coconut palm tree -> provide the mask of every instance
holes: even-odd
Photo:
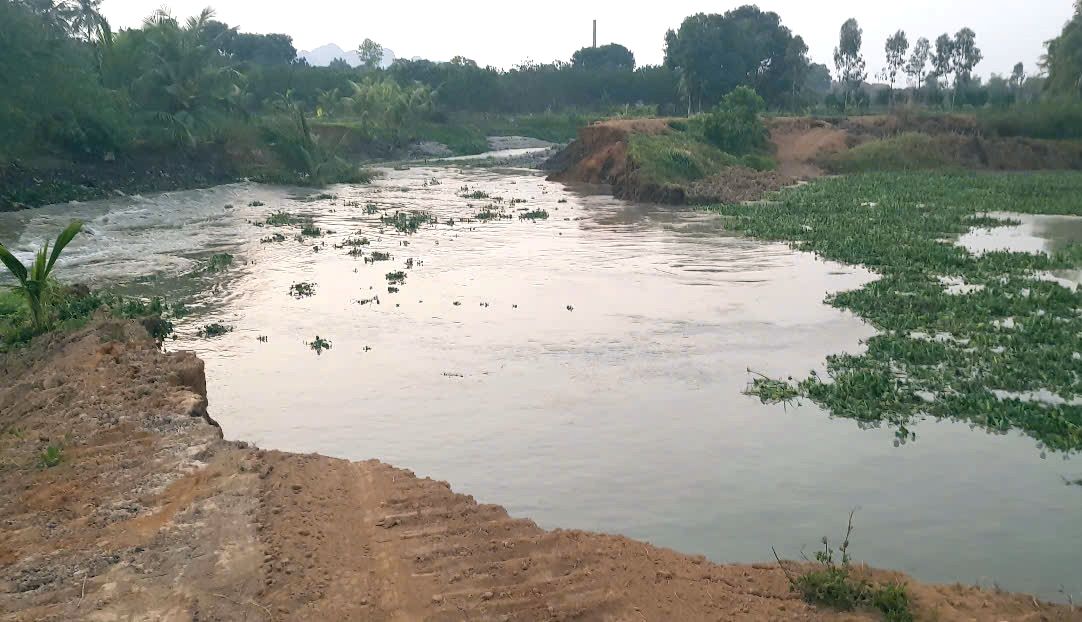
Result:
[[[73,33],[77,33],[81,36],[85,35],[86,41],[92,43],[101,40],[103,31],[110,29],[108,23],[99,11],[102,0],[76,0],[70,4],[70,27]]]
[[[235,107],[242,93],[243,77],[219,50],[219,39],[226,31],[211,35],[208,28],[214,14],[208,7],[198,15],[188,19],[183,26],[166,10],[158,10],[144,21],[148,53],[144,74],[140,77],[138,87],[151,98],[156,99],[157,117],[172,127],[175,138],[194,147],[198,128],[206,123],[207,117],[217,112],[227,112]]]
[[[24,266],[9,250],[0,244],[0,260],[19,283],[12,289],[25,297],[30,308],[33,327],[36,331],[43,331],[47,326],[46,306],[51,285],[50,277],[56,262],[64,249],[81,230],[83,226],[82,221],[74,221],[60,233],[50,253],[47,241],[36,255],[35,260],[29,267]]]

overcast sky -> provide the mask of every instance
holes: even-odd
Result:
[[[654,2],[627,0],[516,2],[486,0],[377,2],[360,0],[306,0],[302,2],[279,2],[264,0],[217,0],[211,4],[220,20],[250,32],[291,34],[298,51],[333,42],[348,50],[368,36],[405,58],[417,56],[443,61],[460,54],[484,64],[506,68],[528,59],[540,62],[569,58],[575,50],[591,42],[591,20],[598,19],[598,44],[617,42],[631,48],[639,64],[657,64],[663,60],[663,39],[666,29],[678,27],[685,16],[700,12],[722,13],[747,2],[673,0]],[[911,42],[921,35],[930,38],[968,26],[974,30],[984,57],[977,74],[1008,73],[1016,62],[1023,61],[1028,72],[1033,73],[1045,41],[1057,35],[1072,13],[1072,0],[911,0],[887,3],[874,0],[768,0],[757,3],[762,9],[778,12],[784,24],[807,41],[812,59],[833,68],[832,53],[842,21],[855,16],[864,30],[864,53],[871,75],[881,68],[885,37],[900,28],[907,32]],[[101,9],[114,27],[136,27],[159,3],[134,0],[104,0]],[[166,3],[178,17],[192,15],[207,5],[207,0],[171,0]]]

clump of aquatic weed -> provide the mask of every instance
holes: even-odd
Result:
[[[268,216],[265,222],[266,225],[271,226],[288,226],[298,224],[303,222],[307,222],[308,219],[283,211],[277,211]]]
[[[332,347],[331,343],[327,340],[317,335],[313,341],[308,343],[309,347],[316,351],[317,354],[321,354],[323,350],[328,350]]]
[[[758,373],[750,385],[745,389],[744,394],[758,397],[763,404],[787,403],[800,396],[799,390],[789,382],[773,379]]]
[[[220,253],[212,256],[208,261],[204,271],[207,273],[217,273],[225,270],[233,264],[234,256],[228,253]]]
[[[200,337],[207,338],[212,338],[219,337],[233,331],[234,327],[216,323],[211,323],[204,326],[197,331],[197,333]]]
[[[314,296],[316,284],[311,282],[299,282],[291,284],[289,291],[290,295],[297,299]]]
[[[851,511],[845,538],[837,551],[831,546],[827,537],[822,538],[823,549],[814,553],[816,567],[797,576],[780,560],[775,550],[774,555],[783,571],[793,591],[800,593],[807,602],[830,607],[844,611],[861,610],[872,610],[880,612],[887,622],[911,622],[915,619],[905,584],[891,582],[876,584],[861,576],[852,568],[849,550],[853,515]]]
[[[549,213],[543,209],[536,209],[538,210],[533,210],[522,213],[519,216],[520,220],[531,220],[546,219],[549,217]]]
[[[1000,251],[973,253],[953,241],[975,226],[998,227],[1010,222],[981,214],[1004,212],[1082,216],[1082,172],[971,174],[881,173],[822,179],[804,186],[781,191],[770,204],[723,205],[710,208],[726,217],[726,229],[762,239],[786,241],[797,250],[813,252],[825,259],[866,266],[879,277],[862,288],[830,295],[825,302],[854,313],[878,329],[862,354],[840,354],[827,357],[827,378],[813,374],[786,387],[765,381],[753,383],[750,392],[768,400],[797,393],[830,410],[833,415],[857,420],[863,425],[887,424],[900,430],[923,416],[960,420],[996,433],[1021,430],[1052,451],[1068,452],[1082,449],[1082,406],[1073,400],[1082,394],[1082,373],[1062,362],[1079,360],[1078,335],[1082,334],[1082,291],[1040,278],[1045,272],[1082,267],[1082,245],[1070,245],[1044,254]],[[945,276],[974,287],[962,293],[947,291]],[[1025,399],[1044,390],[1056,395],[1056,400]]]
[[[373,251],[370,256],[365,258],[366,263],[372,262],[373,263],[379,261],[387,261],[391,259],[391,255],[389,253],[378,251]]]
[[[287,238],[283,234],[275,232],[273,235],[259,239],[261,244],[273,243],[277,243],[284,242]]]
[[[386,274],[386,278],[389,284],[394,285],[400,285],[404,284],[406,277],[406,273],[402,271],[394,271]]]
[[[432,221],[432,216],[427,213],[419,211],[397,211],[392,214],[387,214],[381,215],[380,219],[382,223],[394,226],[395,229],[403,233],[415,233],[419,228],[422,225]]]

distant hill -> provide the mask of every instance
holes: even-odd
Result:
[[[335,58],[341,58],[354,67],[361,65],[358,53],[355,49],[347,51],[332,42],[309,51],[303,50],[299,52],[298,56],[307,60],[310,65],[317,66],[328,66]],[[393,51],[385,48],[381,66],[385,68],[391,65],[396,57]]]

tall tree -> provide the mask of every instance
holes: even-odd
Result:
[[[905,67],[905,73],[913,84],[916,92],[919,92],[925,81],[927,73],[927,67],[931,54],[931,45],[929,40],[924,37],[920,37],[914,45],[912,53]]]
[[[975,40],[976,36],[973,30],[968,28],[963,28],[955,34],[952,48],[953,54],[953,59],[952,63],[955,74],[955,84],[956,88],[966,85],[972,78],[972,73],[977,64],[983,59],[982,51],[976,45]]]
[[[580,69],[610,71],[633,71],[635,67],[635,59],[633,53],[623,45],[612,43],[598,47],[585,47],[575,52],[571,59],[571,66]]]
[[[841,26],[839,44],[834,51],[834,59],[839,81],[845,85],[845,103],[848,108],[851,96],[856,90],[860,88],[867,76],[866,65],[861,53],[863,31],[855,18],[850,18]]]
[[[72,31],[90,43],[94,43],[102,38],[102,33],[108,30],[109,26],[99,10],[102,0],[77,0],[69,6],[70,16],[70,26]]]
[[[358,48],[358,54],[363,67],[370,70],[379,67],[382,61],[384,53],[383,46],[369,38],[365,38]]]
[[[1074,16],[1064,27],[1060,35],[1046,43],[1046,53],[1041,60],[1041,67],[1047,71],[1048,78],[1044,85],[1045,89],[1054,94],[1082,97],[1082,0],[1076,0]]]
[[[888,38],[885,45],[886,63],[881,76],[889,82],[891,103],[893,106],[894,100],[894,88],[898,75],[902,72],[903,68],[906,63],[906,57],[909,47],[908,39],[904,31],[899,30]]]
[[[1025,80],[1026,76],[1023,62],[1018,62],[1014,67],[1008,82],[1009,89],[1016,98]]]
[[[949,85],[949,78],[954,69],[954,40],[947,34],[942,34],[936,39],[934,52],[931,57],[932,71],[932,75],[941,88]]]
[[[743,6],[722,14],[698,14],[686,18],[677,31],[667,31],[665,39],[665,66],[673,70],[682,70],[689,97],[709,106],[741,84],[753,88],[772,106],[781,106],[792,91],[792,79],[806,63],[806,57],[800,54],[801,45],[792,46],[794,36],[775,13],[762,11],[754,6]]]

